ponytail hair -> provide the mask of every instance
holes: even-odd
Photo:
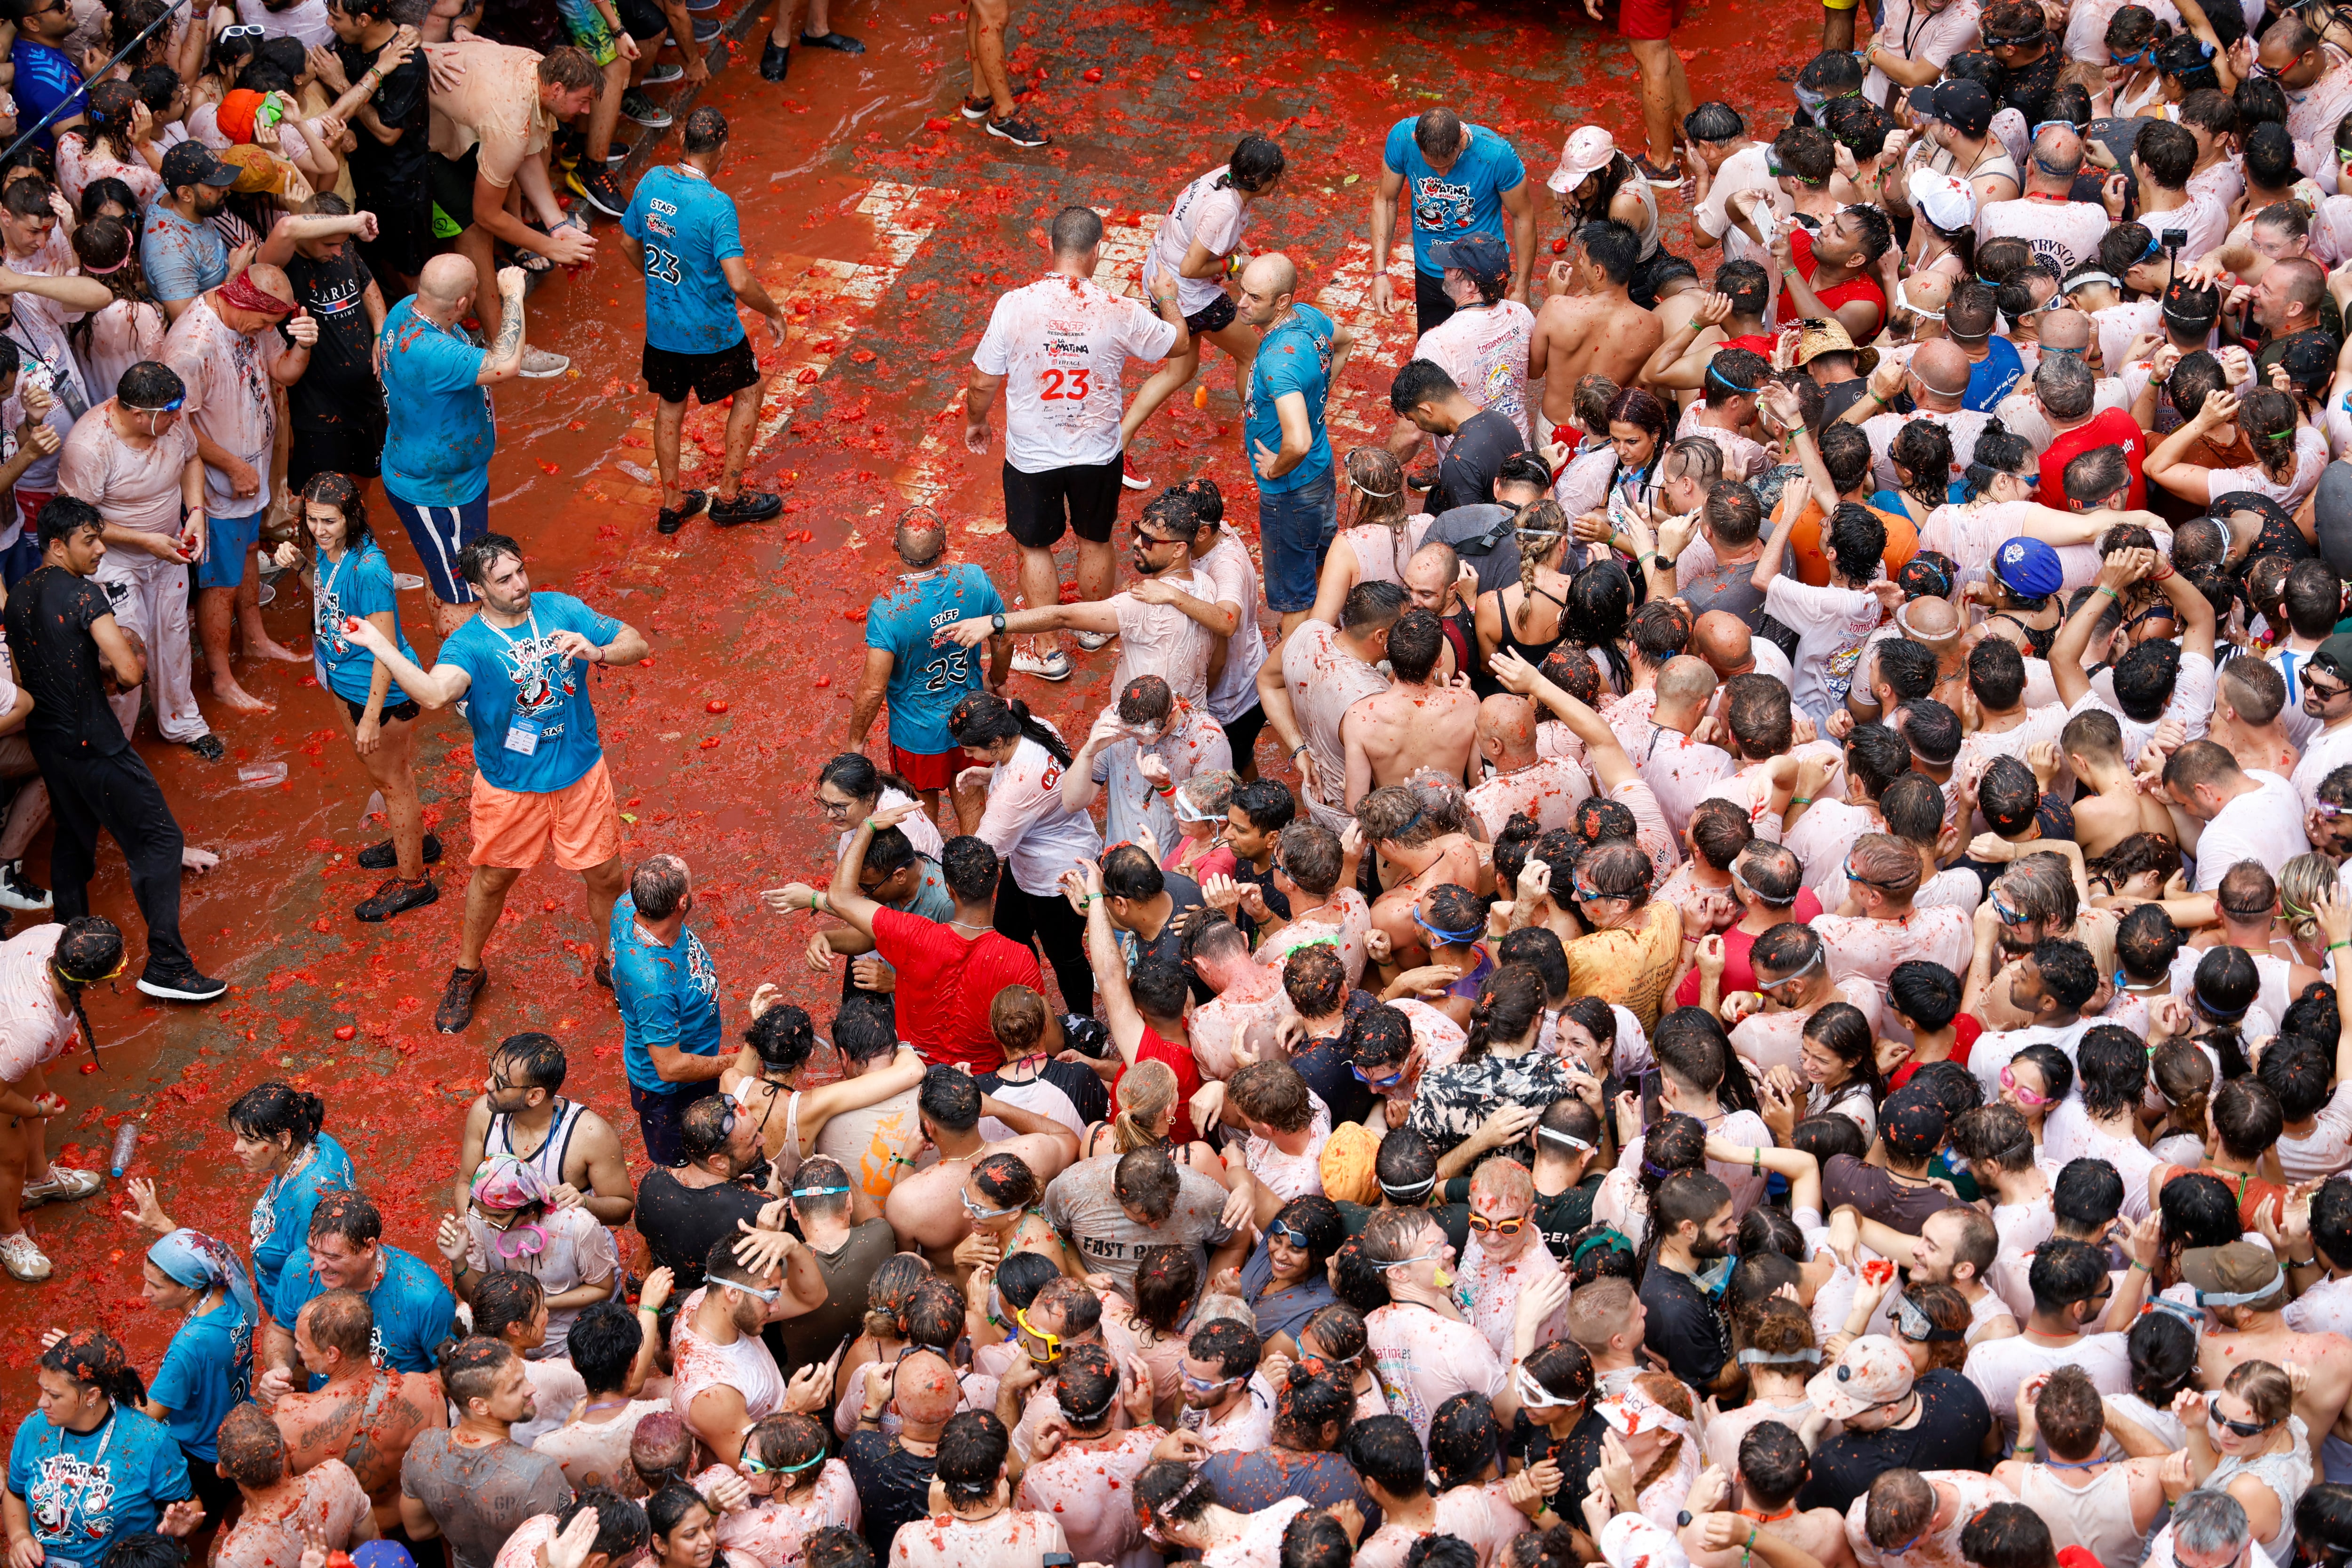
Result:
[[[99,917],[80,916],[68,921],[50,960],[51,975],[65,992],[94,1063],[99,1060],[99,1050],[82,998],[82,991],[88,984],[110,979],[124,966],[126,949],[121,931],[112,922]]]
[[[1523,592],[1522,601],[1511,617],[1516,627],[1524,632],[1534,603],[1538,563],[1555,557],[1569,537],[1570,526],[1563,511],[1556,501],[1548,498],[1530,504],[1513,521],[1519,558],[1519,580]]]
[[[136,1406],[145,1402],[145,1384],[120,1342],[100,1330],[83,1329],[63,1335],[41,1353],[38,1367],[68,1376],[78,1384],[97,1387],[118,1405]]]
[[[2258,462],[2274,480],[2290,476],[2294,464],[2299,417],[2298,404],[2292,395],[2266,386],[2249,393],[2241,404],[2236,420]]]
[[[1529,964],[1505,964],[1489,975],[1483,984],[1471,1010],[1466,1046],[1459,1060],[1465,1064],[1486,1058],[1497,1040],[1516,1042],[1524,1038],[1540,1021],[1548,997],[1540,973]]]
[[[1035,742],[1066,768],[1073,762],[1073,753],[1058,734],[1041,721],[1032,718],[1026,703],[1017,699],[1009,700],[984,691],[970,692],[959,701],[950,716],[949,728],[958,744],[974,749],[1024,738]]]
[[[1264,135],[1253,132],[1243,137],[1229,158],[1225,171],[1214,183],[1214,189],[1234,188],[1254,195],[1268,188],[1285,172],[1286,157],[1279,144]]]
[[[1172,1069],[1166,1063],[1149,1058],[1138,1061],[1121,1078],[1116,1092],[1116,1110],[1111,1124],[1114,1143],[1121,1154],[1161,1146],[1162,1140],[1151,1131],[1154,1121],[1174,1103],[1180,1085]]]

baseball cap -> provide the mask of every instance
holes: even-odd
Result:
[[[2337,633],[2324,639],[2310,657],[2310,663],[2327,665],[2342,679],[2352,682],[2352,634]]]
[[[397,1542],[380,1539],[360,1544],[350,1553],[357,1568],[415,1568],[415,1561],[407,1550]]]
[[[2023,598],[2040,598],[2058,591],[2063,584],[2063,570],[2055,549],[2042,541],[2028,537],[2017,537],[2005,542],[1995,553],[1992,569],[1999,581],[2011,592]]]
[[[164,189],[167,194],[186,186],[201,184],[224,188],[235,183],[239,171],[221,162],[211,149],[195,141],[186,140],[174,144],[164,155],[161,170]]]
[[[1967,227],[1973,222],[1975,205],[1973,190],[1968,182],[1951,174],[1924,168],[1914,171],[1906,179],[1906,191],[1913,207],[1935,227],[1948,231]]]
[[[1939,121],[1970,137],[1980,137],[1988,132],[1995,109],[1990,93],[1981,83],[1965,79],[1948,79],[1932,85],[1913,89],[1907,103],[1915,114]]]
[[[1926,1159],[1940,1146],[1947,1133],[1948,1118],[1940,1100],[1924,1087],[1914,1083],[1896,1092],[1883,1104],[1879,1122],[1881,1135],[1891,1155],[1909,1163]]]
[[[1833,1420],[1845,1421],[1865,1410],[1900,1399],[1909,1393],[1915,1378],[1908,1353],[1890,1337],[1874,1334],[1859,1337],[1851,1342],[1834,1363],[1822,1369],[1807,1383],[1806,1394],[1814,1410]]]
[[[2200,1306],[2271,1306],[2284,1301],[2287,1284],[2286,1273],[2275,1256],[2265,1247],[2242,1241],[2217,1247],[2189,1249],[2180,1256],[2180,1278],[2198,1291]]]
[[[1554,193],[1565,194],[1581,184],[1583,180],[1607,165],[1617,153],[1612,135],[1603,127],[1588,125],[1577,128],[1565,141],[1559,165],[1546,183]]]
[[[1432,245],[1427,253],[1428,258],[1440,268],[1456,268],[1475,277],[1492,281],[1508,277],[1510,261],[1507,247],[1495,236],[1482,232],[1474,232]]]

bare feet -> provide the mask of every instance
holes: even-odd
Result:
[[[220,858],[213,852],[191,846],[184,846],[182,859],[183,869],[202,874],[209,871],[219,864]]]
[[[291,663],[311,663],[311,656],[307,653],[298,653],[264,636],[257,639],[248,637],[243,657],[265,658]]]
[[[215,674],[212,681],[213,696],[234,711],[262,712],[274,711],[274,705],[254,697],[246,691],[232,676],[224,671]]]

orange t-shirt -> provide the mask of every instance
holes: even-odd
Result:
[[[1821,548],[1822,512],[1817,501],[1810,498],[1790,531],[1790,543],[1799,580],[1814,586],[1826,586],[1830,581],[1830,565]],[[1917,528],[1906,515],[1866,507],[1882,521],[1887,536],[1883,556],[1885,571],[1890,578],[1919,551]]]

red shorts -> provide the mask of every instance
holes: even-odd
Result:
[[[890,750],[891,768],[919,790],[930,789],[945,790],[951,786],[955,776],[962,768],[973,764],[961,746],[941,753],[921,754],[906,752],[893,744]]]
[[[1645,41],[1666,39],[1683,17],[1685,7],[1685,0],[1621,0],[1619,31],[1621,37]]]
[[[620,854],[620,826],[617,806],[604,762],[601,758],[590,771],[565,789],[551,793],[509,792],[490,784],[478,773],[473,784],[469,812],[474,842],[470,864],[520,869],[535,866],[551,849],[559,868],[582,872],[613,860]]]

